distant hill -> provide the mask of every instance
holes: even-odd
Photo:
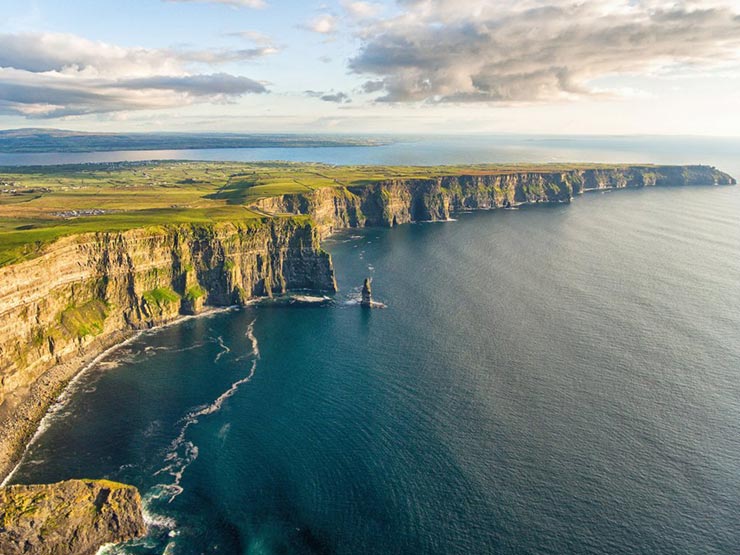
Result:
[[[224,133],[111,133],[83,132],[58,129],[25,128],[21,129],[0,130],[0,153],[84,152],[127,150],[173,150],[192,149],[281,147],[285,148],[343,146],[374,146],[387,143],[383,140],[333,135],[254,134]]]

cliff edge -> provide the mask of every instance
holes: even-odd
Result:
[[[242,222],[148,227],[119,232],[74,235],[57,240],[35,259],[0,268],[0,478],[8,475],[46,410],[67,383],[90,359],[136,330],[149,328],[212,307],[239,305],[254,299],[297,289],[334,292],[336,284],[330,255],[321,249],[318,232],[307,218],[274,218]]]
[[[409,222],[449,219],[454,212],[538,204],[569,203],[575,196],[591,191],[659,186],[734,185],[735,179],[711,166],[597,165],[560,165],[535,168],[527,166],[486,167],[421,169],[406,168],[404,178],[357,179],[346,183],[335,177],[329,186],[307,187],[305,192],[267,196],[252,202],[253,209],[266,217],[235,221],[149,226],[115,232],[94,232],[63,236],[38,249],[37,257],[0,268],[0,477],[7,476],[47,408],[81,367],[106,348],[121,341],[134,330],[149,328],[188,314],[196,314],[208,306],[229,306],[291,290],[336,291],[331,257],[321,249],[320,239],[340,227],[393,226]]]
[[[693,166],[618,165],[599,167],[575,166],[571,169],[514,169],[500,170],[480,168],[454,175],[440,175],[436,177],[389,179],[343,186],[317,188],[307,192],[273,196],[261,199],[254,204],[256,208],[266,213],[301,214],[312,215],[323,237],[338,228],[373,226],[390,227],[410,222],[447,220],[456,212],[474,210],[486,210],[540,204],[569,203],[575,197],[587,192],[630,188],[686,186],[733,185],[737,182],[729,175],[709,166]]]

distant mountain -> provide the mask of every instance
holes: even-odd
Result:
[[[357,137],[348,137],[336,135],[253,134],[225,133],[113,133],[85,132],[57,129],[32,128],[0,130],[0,153],[84,152],[126,150],[168,150],[230,148],[254,148],[279,147],[286,148],[340,146],[374,146],[390,142],[385,140]]]

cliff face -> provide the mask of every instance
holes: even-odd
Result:
[[[359,227],[366,225],[367,220],[363,213],[361,205],[361,198],[344,188],[319,188],[299,194],[294,194],[271,197],[259,200],[254,205],[257,209],[269,214],[310,214],[322,237],[329,235],[336,229],[342,228]]]
[[[574,196],[593,190],[663,186],[734,184],[733,178],[709,166],[625,166],[600,169],[576,169],[565,171],[529,171],[494,174],[475,174],[424,179],[391,180],[359,186],[318,189],[306,194],[275,197],[259,201],[258,206],[266,212],[277,213],[310,214],[319,222],[323,233],[339,227],[392,226],[414,221],[447,220],[454,211],[486,209],[541,203],[568,203]]]
[[[497,208],[526,204],[570,202],[573,196],[592,190],[656,186],[734,184],[733,178],[708,166],[616,166],[599,168],[489,172],[473,169],[469,174],[411,179],[393,179],[348,187],[329,187],[259,200],[254,207],[270,215],[280,213],[309,215],[316,224],[302,223],[292,217],[206,225],[182,225],[66,237],[52,244],[43,255],[30,261],[0,268],[0,476],[7,474],[17,454],[45,410],[79,366],[84,353],[95,353],[121,339],[121,332],[154,326],[184,314],[198,313],[205,305],[220,306],[243,303],[252,298],[295,289],[336,290],[330,256],[321,250],[318,240],[338,228],[369,226],[392,226],[412,221],[447,220],[454,211]]]
[[[108,481],[93,481],[72,480],[55,484],[26,486],[22,485],[0,488],[0,553],[7,555],[31,554],[38,555],[94,555],[101,546],[107,543],[117,543],[143,536],[146,532],[139,493],[135,488]]]
[[[65,238],[52,244],[42,256],[23,263],[0,268],[0,477],[9,471],[16,452],[59,391],[76,370],[74,363],[66,370],[63,363],[100,350],[119,339],[120,331],[147,328],[201,310],[204,305],[223,306],[243,303],[252,298],[298,289],[334,291],[336,287],[330,256],[320,248],[318,232],[313,225],[286,218],[263,221],[253,220],[204,226],[186,225],[139,229],[118,233],[87,234]]]

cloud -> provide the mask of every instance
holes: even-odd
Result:
[[[251,60],[275,54],[281,51],[283,47],[278,46],[272,37],[264,33],[253,30],[246,30],[237,32],[225,33],[224,36],[241,39],[253,45],[251,48],[239,49],[229,49],[196,51],[196,57],[199,56],[208,63],[213,63],[207,58],[211,57],[215,59],[217,64],[221,62],[218,60],[229,61],[242,61]]]
[[[385,93],[379,100],[398,102],[413,101],[463,102],[532,101],[606,94],[591,83],[598,78],[623,74],[653,74],[668,67],[688,65],[706,67],[723,60],[740,59],[740,17],[728,1],[596,0],[577,2],[570,0],[510,0],[493,3],[487,0],[398,0],[401,14],[364,27],[358,34],[363,41],[360,51],[349,63],[355,73],[373,76],[364,86],[366,92],[382,89]]]
[[[317,98],[323,101],[341,104],[349,103],[352,101],[350,96],[343,92],[329,92],[308,90],[303,93],[312,98]]]
[[[300,28],[320,34],[331,34],[335,32],[338,22],[336,16],[329,14],[322,14],[301,25]]]
[[[261,46],[253,48],[229,50],[231,49],[199,50],[175,52],[171,55],[176,58],[188,62],[195,62],[207,64],[219,64],[231,62],[248,61],[278,53],[279,49],[274,46]]]
[[[266,7],[267,3],[263,0],[164,0],[168,2],[186,3],[184,2],[193,3],[211,3],[222,4],[237,7],[245,7],[259,9]]]
[[[381,4],[371,2],[359,1],[344,0],[340,3],[349,16],[355,19],[362,20],[372,18],[378,16],[383,10],[383,5]]]
[[[223,73],[215,74],[183,76],[158,76],[134,79],[118,82],[117,86],[122,89],[143,90],[161,90],[182,93],[192,96],[209,97],[240,95],[251,93],[263,93],[267,92],[265,85],[245,77],[239,77]]]
[[[0,34],[0,112],[19,114],[31,117],[52,117],[149,109],[163,109],[204,102],[222,102],[247,94],[267,92],[264,84],[249,78],[221,73],[202,73],[193,71],[193,67],[250,59],[268,54],[264,49],[178,51],[170,49],[125,48],[70,35],[41,33],[37,34]]]
[[[362,91],[366,93],[372,93],[380,91],[385,88],[385,82],[382,80],[371,81],[366,81],[362,86]]]

